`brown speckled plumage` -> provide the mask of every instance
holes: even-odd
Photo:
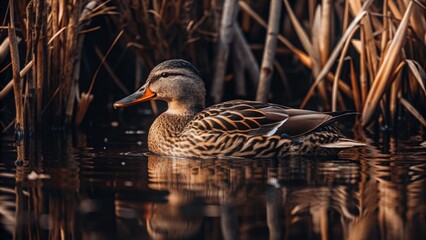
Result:
[[[350,115],[350,113],[323,113],[306,110],[289,108],[281,105],[242,100],[236,100],[217,104],[203,110],[204,106],[205,91],[203,82],[199,73],[191,64],[183,60],[170,60],[160,64],[152,70],[145,85],[135,93],[115,103],[114,107],[121,107],[152,99],[164,100],[168,102],[169,109],[155,120],[149,131],[148,140],[148,147],[150,151],[157,154],[190,157],[213,156],[221,156],[262,158],[283,157],[289,155],[323,155],[334,154],[343,148],[364,145],[355,141],[345,138],[333,125],[334,122],[344,116]]]

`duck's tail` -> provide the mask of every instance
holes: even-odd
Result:
[[[366,144],[364,143],[358,142],[358,141],[346,138],[340,138],[339,141],[333,142],[331,143],[321,144],[320,147],[325,148],[346,149],[345,148],[359,147],[366,146]]]

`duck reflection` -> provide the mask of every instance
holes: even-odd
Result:
[[[425,187],[424,178],[415,177],[409,167],[396,164],[385,164],[393,161],[389,155],[382,155],[377,152],[378,161],[374,161],[350,154],[344,159],[306,159],[300,158],[277,160],[267,160],[255,162],[248,159],[187,159],[152,155],[148,156],[148,188],[158,191],[165,191],[169,193],[164,202],[149,204],[149,210],[145,217],[147,232],[154,239],[201,237],[211,239],[212,235],[201,235],[207,232],[220,232],[217,238],[232,239],[260,238],[279,239],[285,238],[308,237],[307,233],[322,239],[338,238],[351,239],[372,239],[382,237],[389,239],[397,239],[412,238],[424,233],[420,226],[425,222],[424,217],[425,199],[421,192]],[[406,185],[400,185],[407,177],[411,178]]]
[[[281,239],[282,232],[281,215],[281,207],[284,202],[282,198],[285,188],[280,186],[276,178],[277,174],[276,161],[267,161],[260,163],[256,163],[251,160],[243,159],[188,159],[150,155],[148,159],[148,165],[149,187],[156,190],[170,192],[167,203],[160,208],[156,204],[151,208],[158,213],[161,209],[166,217],[172,212],[181,212],[182,209],[186,209],[194,214],[198,214],[196,218],[198,224],[190,224],[195,227],[189,232],[191,236],[196,235],[195,226],[200,227],[204,217],[208,219],[209,227],[215,228],[215,233],[222,233],[213,238],[207,235],[202,238],[212,239],[220,238],[227,239],[252,238],[256,235],[265,239],[269,228],[270,234],[270,239]],[[181,221],[182,216],[155,218],[151,215],[147,220],[147,227],[154,221],[157,225],[172,226]],[[261,221],[256,219],[259,214],[267,221]],[[159,237],[154,233],[148,228],[151,236]],[[272,167],[257,168],[265,164]],[[170,208],[180,209],[180,211],[172,210]],[[260,183],[262,188],[255,187]],[[183,216],[189,216],[188,212]],[[163,221],[162,225],[157,221]]]

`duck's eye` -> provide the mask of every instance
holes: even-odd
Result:
[[[165,72],[163,72],[162,74],[161,72],[161,77],[165,78],[169,76],[169,73]]]

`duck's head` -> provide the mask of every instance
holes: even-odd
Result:
[[[203,80],[198,70],[189,62],[181,59],[173,59],[158,64],[150,73],[145,84],[134,93],[114,103],[114,108],[124,107],[151,100],[163,100],[168,102],[169,109],[168,111],[176,113],[197,112],[204,108],[205,98],[205,89]]]

